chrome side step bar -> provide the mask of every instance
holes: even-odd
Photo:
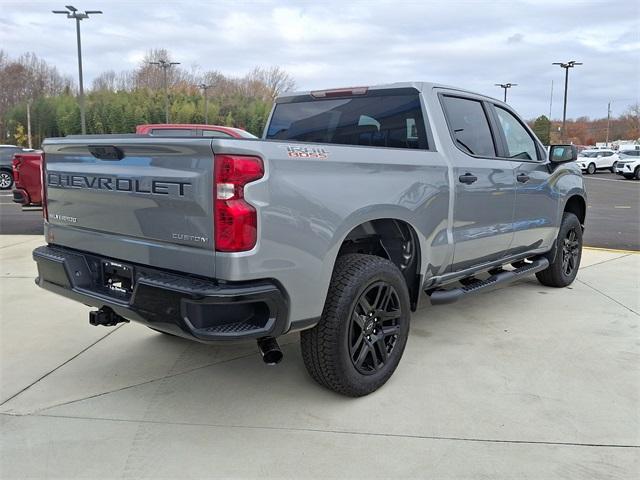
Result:
[[[540,257],[531,262],[513,270],[507,271],[501,271],[493,274],[485,280],[474,280],[461,287],[449,289],[441,289],[433,291],[430,295],[431,304],[438,305],[453,303],[457,301],[465,296],[490,290],[500,287],[517,280],[523,277],[545,269],[549,266],[548,258]]]

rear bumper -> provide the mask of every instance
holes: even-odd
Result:
[[[135,321],[161,331],[206,343],[273,336],[284,334],[287,325],[288,303],[281,289],[273,281],[259,280],[248,282],[223,283],[173,272],[132,264],[135,282],[131,293],[121,293],[110,291],[105,285],[102,269],[103,261],[119,261],[71,249],[55,246],[42,246],[33,251],[33,257],[39,267],[36,282],[40,287],[66,297],[97,308],[109,307],[118,315],[128,320]]]

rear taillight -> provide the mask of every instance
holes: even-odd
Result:
[[[47,191],[45,165],[45,156],[44,151],[41,155],[40,167],[41,189],[41,197],[43,212],[43,216],[46,222],[49,220],[48,216],[47,195]]]
[[[12,160],[12,167],[14,180],[14,184],[19,182],[19,171],[21,163],[21,157],[15,154]]]
[[[234,155],[215,155],[214,225],[216,250],[223,252],[237,252],[250,250],[256,245],[257,237],[257,214],[255,208],[244,200],[244,186],[248,183],[262,178],[264,174],[263,161],[258,157]]]

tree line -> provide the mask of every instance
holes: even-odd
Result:
[[[261,135],[275,96],[296,86],[293,78],[279,67],[257,67],[242,77],[231,77],[216,71],[201,72],[196,69],[189,70],[176,66],[167,71],[167,84],[170,100],[170,122],[175,123],[205,123],[205,91],[199,86],[206,85],[208,123],[239,127],[257,135]],[[81,130],[79,109],[74,81],[69,77],[61,76],[56,69],[32,54],[26,54],[12,60],[5,51],[0,50],[0,143],[14,143],[27,146],[27,102],[31,118],[32,144],[37,148],[45,137],[79,134]],[[148,64],[161,59],[171,61],[171,53],[163,49],[149,50],[136,69],[121,72],[107,71],[95,78],[90,88],[85,94],[87,134],[132,133],[139,124],[165,122],[163,73],[159,67]]]
[[[240,127],[260,137],[274,99],[278,94],[295,88],[295,81],[287,72],[278,67],[257,67],[242,77],[232,77],[217,71],[201,71],[196,68],[186,69],[178,64],[167,71],[167,85],[170,98],[170,122],[175,123],[205,123],[205,99],[199,85],[207,85],[208,123]],[[27,104],[29,104],[33,146],[38,148],[44,138],[81,133],[80,118],[76,86],[72,77],[60,74],[56,68],[32,53],[26,53],[12,59],[5,50],[0,49],[0,143],[14,143],[27,146]],[[136,68],[118,72],[111,70],[99,74],[85,94],[87,133],[133,133],[137,124],[164,123],[164,79],[162,70],[149,62],[173,61],[171,53],[164,49],[154,49],[147,52]],[[582,117],[566,121],[566,140],[579,145],[592,145],[607,139],[607,118],[593,119]],[[625,113],[609,120],[609,141],[620,139],[640,140],[640,107],[636,104],[629,107]],[[552,120],[543,115],[528,122],[544,144],[560,143],[560,121]]]
[[[640,104],[635,104],[628,107],[624,113],[614,118],[589,119],[588,117],[580,117],[576,119],[567,119],[565,141],[578,145],[594,145],[599,142],[622,140],[631,140],[640,141]],[[562,121],[556,120],[550,120],[546,115],[542,115],[528,123],[538,137],[545,145],[562,143],[561,132]]]

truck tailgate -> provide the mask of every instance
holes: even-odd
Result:
[[[193,138],[151,138],[132,135],[115,136],[89,136],[47,140],[44,145],[48,220],[45,233],[49,242],[136,263],[143,263],[199,275],[214,276],[213,157],[210,140]]]

